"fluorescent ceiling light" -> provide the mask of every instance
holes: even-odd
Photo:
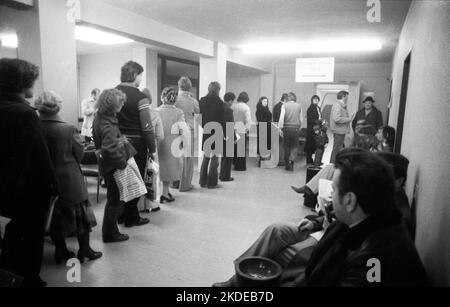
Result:
[[[261,55],[270,54],[287,54],[310,53],[330,53],[353,52],[378,51],[382,49],[382,45],[381,41],[374,39],[333,39],[333,40],[293,42],[261,42],[249,44],[242,46],[242,52],[245,54]]]
[[[82,26],[76,26],[75,32],[75,36],[77,40],[103,45],[111,45],[124,44],[134,42],[133,40],[125,37],[95,29],[90,27]]]
[[[18,48],[18,38],[16,34],[3,34],[5,35],[0,35],[1,45],[3,47],[10,48],[14,48],[14,49]]]

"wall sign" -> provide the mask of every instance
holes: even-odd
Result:
[[[296,61],[296,83],[311,83],[330,82],[334,82],[335,61],[335,57],[329,57],[325,58],[298,58]]]

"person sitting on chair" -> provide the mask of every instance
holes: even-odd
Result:
[[[297,227],[273,227],[271,231],[265,233],[242,257],[257,255],[272,258],[288,246],[303,241],[304,248],[309,249],[309,259],[304,270],[289,281],[289,285],[302,286],[420,286],[428,284],[426,274],[416,249],[402,222],[402,217],[395,204],[395,183],[392,168],[377,155],[367,152],[346,152],[336,157],[336,170],[333,176],[333,191],[332,202],[336,220],[328,228],[318,243],[305,240],[307,233],[302,233],[305,229],[305,224],[301,225],[300,232]],[[374,258],[383,264],[382,277],[372,276],[374,280],[367,278],[370,268],[367,264]],[[234,276],[227,282],[214,285],[221,287],[238,286]],[[284,269],[290,269],[290,262]],[[401,264],[397,259],[402,259]]]

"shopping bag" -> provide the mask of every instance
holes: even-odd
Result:
[[[119,189],[120,197],[121,201],[127,202],[140,197],[146,194],[147,190],[144,181],[139,172],[139,170],[134,158],[128,160],[126,169],[120,170],[116,170],[113,175]]]
[[[147,190],[146,198],[152,201],[158,199],[159,185],[159,164],[155,161],[150,158],[147,163],[146,172],[144,180]]]

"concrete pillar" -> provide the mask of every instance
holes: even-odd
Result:
[[[271,104],[273,109],[274,105],[279,101],[276,101],[275,90],[275,73],[274,72],[270,73],[262,74],[260,78],[260,97],[265,96],[269,99],[269,103]]]
[[[35,6],[25,10],[19,10],[12,8],[0,6],[0,27],[14,29],[18,37],[18,58],[29,61],[40,67],[40,77],[36,84],[35,91],[36,96],[44,90],[57,92],[64,101],[60,116],[70,124],[77,126],[78,122],[79,109],[77,95],[77,73],[76,58],[75,23],[68,20],[66,2],[58,0],[35,1]]]
[[[78,97],[77,66],[75,32],[75,22],[68,19],[67,15],[68,9],[66,6],[66,1],[54,0],[38,1],[41,56],[41,74],[43,89],[47,91],[51,90],[56,92],[63,97],[63,106],[60,114],[62,118],[71,124],[77,126],[79,113]]]
[[[206,96],[208,92],[208,87],[211,82],[216,81],[221,84],[221,91],[220,95],[222,98],[226,91],[226,75],[227,65],[228,47],[224,44],[216,41],[215,46],[215,56],[211,58],[200,57],[200,85],[199,83],[200,96],[199,98]],[[198,169],[200,170],[203,155],[202,150],[202,129],[199,129],[198,146],[198,154],[199,158]]]
[[[151,50],[147,48],[134,48],[133,51],[133,61],[134,61],[140,64],[144,67],[144,72],[142,81],[141,85],[141,89],[146,88],[150,90],[152,97],[153,106],[157,106],[157,101],[159,100],[158,85],[158,55],[156,51]]]
[[[221,92],[221,96],[222,98],[226,91],[226,79],[227,57],[227,51],[228,49],[226,45],[222,43],[216,42],[215,45],[215,56],[211,58],[200,57],[200,97],[206,96],[208,92],[208,87],[211,82],[216,81],[220,83],[222,87]]]

